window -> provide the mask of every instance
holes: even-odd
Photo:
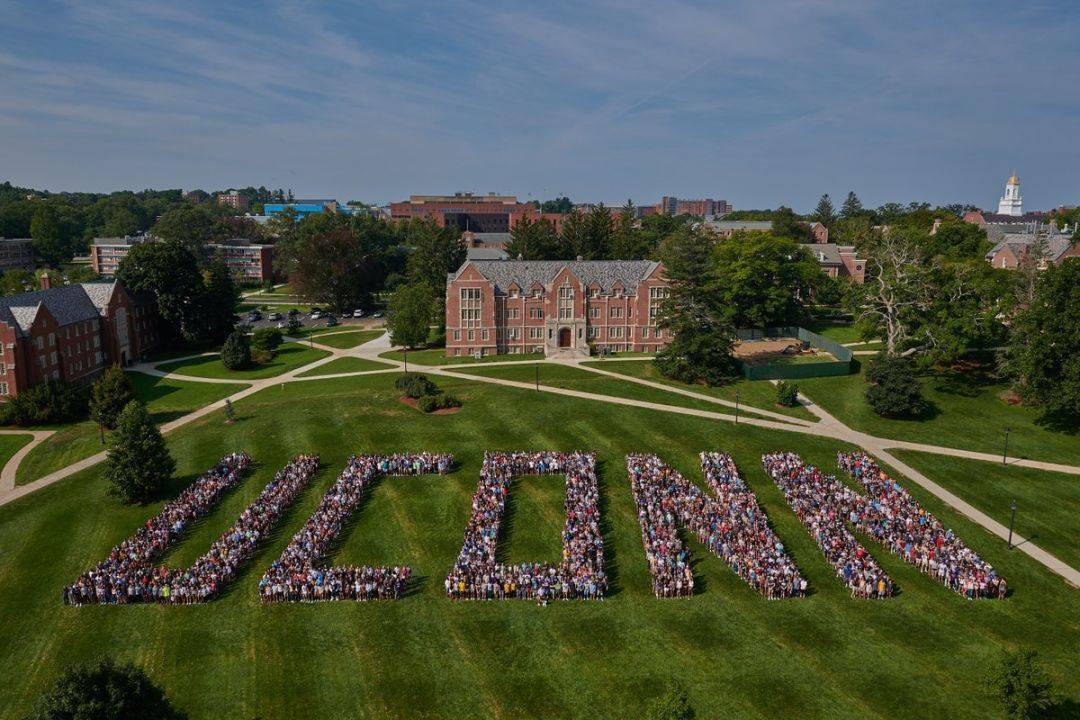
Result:
[[[51,351],[49,357],[51,365],[56,365],[58,361],[58,355],[56,351]]]
[[[46,365],[46,359],[42,354],[36,357],[37,363],[41,369],[44,369]]]
[[[508,319],[517,319],[519,316],[519,309],[515,308],[511,308],[506,311],[506,315]]]
[[[543,308],[531,308],[530,311],[530,315],[529,315],[531,319],[543,319]]]
[[[487,341],[489,338],[489,332],[487,329],[483,329],[485,330],[482,330],[482,340]]]
[[[43,336],[38,335],[35,339],[35,345],[38,350],[44,349],[44,340]]]
[[[610,310],[610,317],[615,318],[622,318],[622,307],[611,307]]]
[[[530,327],[529,330],[529,338],[533,340],[539,340],[543,338],[543,328],[537,327]]]
[[[609,338],[621,338],[623,334],[623,328],[620,326],[609,327]]]
[[[95,335],[93,338],[93,347],[97,348],[98,347],[100,346],[100,336]]]
[[[7,373],[7,367],[6,363],[2,362],[0,362],[0,376],[6,375]]]
[[[599,295],[599,290],[595,288],[591,288],[589,291],[589,297],[592,298],[597,298]]]
[[[7,382],[0,382],[0,395],[5,396],[9,395],[9,387]]]
[[[649,328],[644,326],[641,330],[641,334],[642,338],[648,338],[649,336]]]
[[[660,314],[663,301],[669,297],[669,290],[665,287],[653,287],[649,289],[649,322],[654,324]]]
[[[52,347],[56,345],[56,334],[51,332],[50,332],[48,337],[49,341],[49,346]]]
[[[597,307],[595,308],[589,308],[589,318],[599,318],[601,315],[601,309]]]
[[[475,327],[479,326],[481,319],[481,288],[460,288],[460,311],[461,325],[464,327]]]
[[[587,328],[587,338],[595,338],[597,333],[597,328],[591,326]]]
[[[472,342],[475,338],[474,336],[475,334],[473,330],[469,330],[467,334],[467,339]]]
[[[573,307],[574,291],[571,286],[565,285],[559,288],[558,295],[558,316],[559,320],[570,320],[573,316]]]
[[[453,335],[453,339],[456,341],[460,341],[461,337],[461,333],[460,330],[454,330]]]

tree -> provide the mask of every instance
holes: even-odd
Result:
[[[564,196],[551,200],[545,201],[539,206],[542,213],[556,213],[565,214],[571,212],[573,208],[573,203],[568,197]]]
[[[102,373],[94,382],[91,389],[90,406],[90,413],[92,418],[101,425],[109,429],[115,428],[119,415],[128,404],[135,399],[128,377],[118,365],[113,365]]]
[[[841,219],[849,220],[863,215],[864,210],[861,202],[853,190],[849,192],[841,207],[840,216]]]
[[[944,259],[956,261],[972,259],[985,264],[985,255],[991,248],[985,230],[976,225],[955,219],[948,219],[943,221],[933,235],[927,233],[922,239],[922,250],[927,257],[940,257]]]
[[[910,337],[918,315],[928,307],[932,290],[928,281],[929,277],[916,243],[903,232],[892,232],[882,236],[879,241],[869,248],[865,263],[866,273],[865,283],[859,288],[860,292],[852,298],[856,322],[865,322],[884,334],[887,354],[897,353],[900,345]]]
[[[798,406],[798,395],[799,389],[797,384],[782,380],[777,383],[777,400],[778,404],[788,407],[794,407]]]
[[[811,216],[813,220],[822,224],[830,228],[837,218],[830,196],[827,193],[822,195],[814,212]]]
[[[162,214],[152,229],[152,233],[159,238],[176,242],[182,245],[198,257],[207,243],[215,236],[215,220],[208,210],[199,205],[181,204],[171,208]]]
[[[1006,355],[1005,371],[1013,378],[1015,391],[1026,401],[1041,404],[1047,415],[1075,422],[1080,419],[1080,291],[1080,261],[1067,260],[1060,265],[1046,267],[1035,284],[1032,301],[1017,314],[1012,323],[1012,344]]]
[[[1053,706],[1052,685],[1050,679],[1040,665],[1036,651],[1027,649],[1013,652],[1004,652],[997,663],[990,669],[987,679],[987,687],[997,697],[1005,717],[1011,720],[1028,720],[1044,716]]]
[[[175,470],[175,464],[158,429],[153,423],[145,406],[134,399],[120,413],[115,431],[108,440],[108,450],[103,475],[110,486],[109,492],[126,503],[137,502],[144,504],[160,493],[170,480]]]
[[[375,287],[379,276],[376,258],[366,251],[352,231],[345,226],[299,239],[300,250],[296,255],[290,277],[290,283],[299,296],[311,302],[329,305],[340,312],[370,304],[370,296]]]
[[[224,366],[228,369],[234,371],[243,369],[251,364],[251,349],[248,336],[242,330],[236,329],[225,340],[221,350],[221,359]]]
[[[283,336],[280,330],[274,327],[260,327],[253,333],[250,345],[252,349],[267,352],[274,352],[283,343]]]
[[[640,228],[636,227],[636,212],[633,204],[629,199],[626,204],[615,218],[615,224],[611,239],[609,255],[611,259],[620,260],[636,260],[645,259],[651,248]]]
[[[200,336],[215,343],[220,342],[232,332],[236,322],[235,310],[240,300],[240,292],[231,272],[221,257],[216,255],[210,262],[205,281],[205,289],[201,297],[201,309],[200,318],[202,325]]]
[[[661,252],[669,285],[669,293],[662,303],[659,327],[672,335],[669,342],[657,355],[654,361],[660,373],[670,378],[689,383],[703,382],[710,385],[721,384],[734,375],[735,365],[732,355],[734,329],[717,299],[710,238],[701,231],[685,226],[664,242]]]
[[[61,235],[61,229],[57,210],[51,205],[42,204],[34,211],[30,225],[30,234],[34,251],[47,264],[55,266],[67,258]]]
[[[6,402],[0,404],[0,424],[25,426],[54,424],[83,419],[86,415],[87,407],[87,398],[83,388],[77,385],[60,380],[49,380],[21,391]]]
[[[805,250],[792,240],[765,233],[734,233],[731,238],[722,238],[717,241],[713,255],[714,273],[717,298],[729,323],[735,327],[770,327],[797,323],[805,315],[799,298],[808,298],[822,273],[818,264]]]
[[[585,237],[586,233],[584,216],[580,210],[575,208],[570,211],[562,221],[562,233],[563,245],[568,253],[569,259],[581,254],[581,248],[586,242]]]
[[[176,334],[190,340],[199,339],[205,326],[202,315],[204,284],[195,255],[181,243],[172,241],[137,244],[121,261],[116,277],[128,292],[148,292],[155,298],[158,313],[171,327]]]
[[[650,702],[646,715],[647,720],[693,720],[696,714],[690,703],[688,691],[679,681],[667,683],[664,693]]]
[[[156,686],[143,669],[131,663],[118,664],[106,656],[95,665],[75,665],[67,667],[50,689],[39,698],[27,720],[119,720],[127,718],[154,718],[158,720],[179,720],[185,716],[174,708],[162,689]]]
[[[412,248],[406,267],[408,277],[413,284],[422,284],[426,286],[441,309],[445,296],[446,280],[449,273],[457,270],[466,259],[466,249],[456,228],[440,227],[430,220],[414,220],[408,229],[406,241]],[[440,325],[444,323],[444,319],[439,318]]]
[[[554,260],[564,256],[561,246],[562,242],[550,221],[544,218],[535,221],[526,215],[519,220],[511,230],[511,238],[505,249],[511,258],[526,260]]]
[[[923,396],[921,384],[915,374],[910,360],[903,357],[880,354],[871,361],[866,372],[866,381],[871,384],[867,389],[865,395],[870,406],[878,415],[891,418],[912,418],[920,416],[930,408]]]
[[[429,288],[420,284],[401,286],[390,298],[386,325],[390,334],[391,342],[395,345],[412,348],[426,343],[429,335],[429,328],[436,310],[436,305]]]
[[[780,206],[772,215],[772,222],[771,231],[774,236],[789,238],[799,242],[807,242],[812,241],[812,234],[808,224],[802,221],[791,208]]]
[[[584,217],[582,236],[576,249],[576,253],[586,260],[597,260],[609,258],[610,253],[610,245],[612,233],[612,216],[610,210],[601,203],[592,207]]]

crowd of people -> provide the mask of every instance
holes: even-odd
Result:
[[[782,492],[786,500],[799,519],[809,531],[839,576],[849,588],[853,597],[868,598],[883,598],[892,596],[895,591],[893,582],[849,530],[846,523],[850,521],[854,524],[861,514],[864,499],[831,476],[826,475],[814,466],[805,465],[797,454],[788,452],[777,452],[763,455],[762,460],[765,470]]]
[[[338,600],[384,600],[401,598],[410,577],[411,568],[405,565],[389,567],[355,566],[321,567],[320,563],[332,547],[349,515],[358,507],[367,488],[377,476],[443,474],[451,470],[454,461],[450,454],[425,454],[368,455],[352,456],[346,468],[323,497],[318,507],[277,560],[270,567],[260,580],[259,591],[264,602],[308,602]]]
[[[636,454],[627,456],[627,467],[637,508],[643,543],[656,597],[692,596],[694,585],[689,552],[678,536],[679,525],[691,530],[701,542],[722,559],[752,587],[769,599],[805,595],[807,583],[768,524],[764,512],[739,475],[733,460],[729,456],[718,453],[701,453],[700,459],[711,496],[654,455]]]
[[[591,453],[521,452],[486,452],[459,556],[443,585],[450,599],[534,599],[543,604],[556,599],[602,599],[607,589],[598,504],[598,483],[595,468],[595,455]],[[496,549],[507,496],[514,478],[523,475],[564,473],[566,485],[565,502],[566,519],[563,534],[563,559],[561,564],[533,563],[507,565],[496,563]]]
[[[1003,598],[1007,592],[1007,582],[995,572],[993,567],[968,548],[963,541],[921,506],[911,495],[892,479],[864,452],[838,453],[838,465],[863,486],[866,496],[844,508],[849,520],[906,561],[968,599],[983,598]]]
[[[157,602],[178,604],[204,602],[215,597],[223,586],[234,577],[238,565],[251,556],[258,541],[291,503],[296,493],[310,479],[318,465],[318,456],[299,456],[279,472],[254,503],[247,507],[236,522],[189,568],[182,570],[154,566],[154,561],[196,521],[207,514],[227,490],[234,486],[252,461],[246,453],[235,453],[225,457],[185,489],[157,515],[150,519],[134,534],[112,550],[107,558],[63,590],[64,602],[68,604]]]

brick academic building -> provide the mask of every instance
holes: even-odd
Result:
[[[661,303],[669,292],[661,264],[653,261],[553,261],[469,260],[448,277],[446,301],[446,356],[468,356],[541,352],[548,356],[588,356],[591,350],[654,352],[665,346],[670,335],[656,326]]]
[[[453,227],[463,232],[482,233],[509,233],[518,222],[527,217],[533,220],[546,219],[553,224],[557,232],[561,230],[563,215],[556,213],[540,213],[533,204],[518,202],[517,196],[505,196],[492,193],[481,195],[470,193],[456,193],[442,196],[412,195],[409,200],[390,204],[391,219],[395,221],[407,221],[411,219],[430,219],[442,227]]]
[[[34,385],[52,379],[74,382],[90,382],[108,366],[115,364],[126,365],[159,344],[162,339],[152,301],[144,295],[132,296],[118,282],[96,282],[50,287],[47,276],[42,276],[42,291],[0,297],[0,396],[12,397]]]

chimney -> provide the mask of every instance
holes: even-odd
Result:
[[[39,279],[40,283],[41,290],[46,291],[51,289],[51,279],[46,272],[43,271]]]
[[[583,262],[583,256],[581,255],[577,255],[576,257],[576,261],[579,262]]]

